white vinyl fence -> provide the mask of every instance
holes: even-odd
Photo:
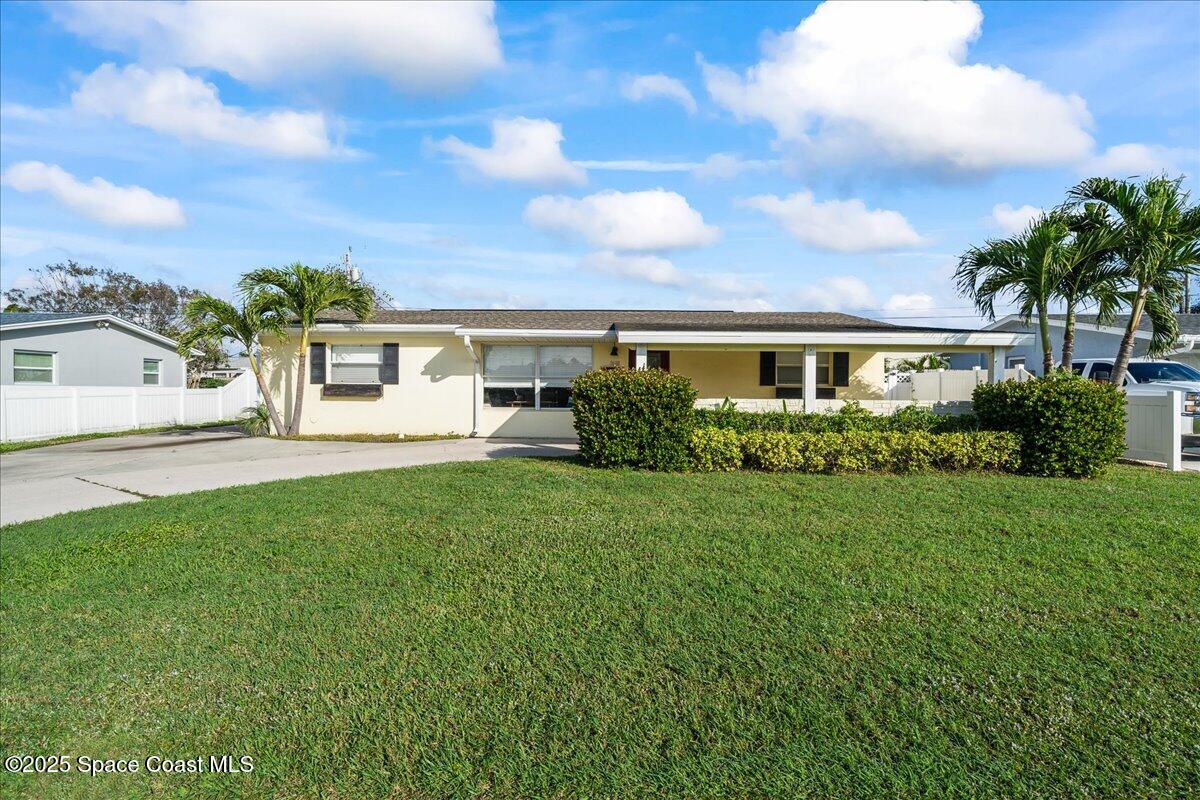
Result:
[[[894,399],[911,399],[917,402],[952,402],[971,401],[975,387],[987,382],[989,378],[988,370],[978,369],[976,370],[941,370],[912,373],[908,384],[911,390],[910,398],[897,397]],[[1004,380],[1027,381],[1034,375],[1021,368],[1004,370]],[[904,383],[897,383],[897,392],[902,394]]]
[[[1125,458],[1162,464],[1174,472],[1182,469],[1183,395],[1180,391],[1172,391],[1159,395],[1130,395],[1126,397],[1127,413]]]
[[[196,389],[157,387],[120,387],[0,386],[0,441],[30,440],[84,433],[220,421],[237,418],[245,408],[258,405],[258,388],[253,374],[247,371],[219,389]]]

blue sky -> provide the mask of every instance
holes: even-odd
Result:
[[[1200,158],[1200,3],[771,4],[767,3],[346,5],[4,4],[0,12],[0,169],[0,287],[22,284],[29,268],[70,258],[229,294],[239,273],[261,265],[334,263],[349,245],[365,274],[405,306],[828,309],[890,319],[959,324],[972,320],[948,278],[962,249],[1020,226],[1033,210],[1058,203],[1069,186],[1088,174],[1197,173]]]

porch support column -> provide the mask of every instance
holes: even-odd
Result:
[[[991,349],[990,360],[989,381],[993,383],[997,383],[1004,380],[1006,356],[1008,351],[1007,347],[996,346]]]
[[[803,363],[803,403],[805,412],[814,412],[817,397],[816,358],[816,350],[815,345],[806,345],[804,350]]]
[[[640,344],[635,347],[635,357],[634,368],[637,370],[643,370],[647,368],[647,349],[645,345]]]

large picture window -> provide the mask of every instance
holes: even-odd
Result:
[[[776,386],[797,387],[804,385],[804,372],[803,367],[804,355],[803,351],[779,351],[776,355]],[[831,352],[816,352],[816,385],[820,387],[832,387],[831,362]]]
[[[592,350],[590,346],[534,345],[489,345],[484,347],[484,403],[491,407],[522,407],[536,409],[570,408],[572,404],[570,385],[572,378],[592,368]]]
[[[13,383],[53,384],[55,382],[54,375],[54,352],[15,351],[13,355]]]
[[[330,345],[330,382],[336,384],[365,384],[376,385],[381,383],[380,373],[383,357],[383,349],[381,345]]]

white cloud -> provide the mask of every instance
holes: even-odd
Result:
[[[924,311],[930,310],[936,307],[934,298],[930,294],[917,292],[908,294],[893,294],[883,304],[881,308],[886,312],[901,312]]]
[[[803,310],[814,311],[838,311],[846,309],[867,309],[875,307],[876,303],[871,289],[862,279],[852,276],[832,276],[817,280],[795,292],[795,300]]]
[[[992,222],[1007,234],[1019,233],[1025,229],[1033,219],[1042,214],[1042,209],[1027,204],[1015,209],[1009,203],[1000,203],[993,207],[991,216]]]
[[[688,298],[688,305],[694,308],[737,311],[742,312],[767,312],[776,310],[775,306],[767,299],[762,297],[711,297],[693,296]]]
[[[432,144],[434,150],[446,153],[474,172],[488,178],[539,184],[584,184],[587,179],[585,170],[567,160],[561,149],[563,138],[561,126],[549,120],[519,117],[512,119],[496,119],[491,124],[493,141],[490,147],[480,147],[466,143],[453,136]]]
[[[84,79],[71,98],[76,109],[109,117],[119,117],[131,123],[187,141],[207,141],[238,146],[287,157],[326,157],[343,152],[330,141],[325,117],[322,113],[289,111],[252,112],[222,103],[215,86],[175,68],[150,71],[134,64],[121,69],[110,63],[103,65]]]
[[[693,172],[697,178],[710,180],[717,179],[730,179],[749,171],[763,171],[779,165],[779,161],[755,160],[746,160],[735,154],[721,153],[711,155],[701,164],[697,165]]]
[[[52,6],[53,12],[71,31],[108,48],[136,54],[142,62],[221,70],[241,81],[258,84],[330,75],[363,74],[379,76],[408,91],[436,91],[463,86],[484,72],[502,66],[503,60],[492,2],[414,2],[392,3],[358,2],[239,2],[79,2]]]
[[[690,289],[694,293],[686,300],[689,306],[738,310],[772,310],[773,306],[765,297],[768,293],[767,287],[759,281],[748,280],[739,275],[728,273],[695,274],[679,268],[666,258],[648,254],[629,254],[610,251],[588,253],[580,262],[581,267],[592,271],[617,277],[642,281],[659,286]]]
[[[915,232],[903,215],[895,211],[880,209],[871,210],[859,199],[842,201],[836,200],[817,202],[811,191],[801,191],[783,198],[772,195],[761,195],[739,201],[739,205],[756,209],[771,216],[787,231],[802,242],[821,249],[842,252],[861,252],[887,250],[916,246],[922,243],[922,237]]]
[[[589,254],[582,259],[581,265],[589,270],[619,277],[632,278],[663,286],[683,286],[690,282],[690,276],[667,259],[657,256],[645,254],[621,254],[610,251],[602,251]]]
[[[763,59],[741,76],[729,69],[701,62],[709,95],[741,120],[762,119],[772,124],[781,140],[850,153],[881,152],[900,162],[968,170],[1078,162],[1092,150],[1091,117],[1081,97],[1059,94],[1007,67],[965,63],[968,46],[981,34],[982,11],[973,3],[851,2],[822,4],[793,30],[773,37],[763,45]]]
[[[832,276],[820,279],[794,292],[793,299],[801,310],[856,313],[870,315],[880,312],[888,313],[925,311],[935,308],[935,299],[929,294],[922,292],[892,294],[880,304],[869,284],[857,276]]]
[[[180,203],[175,199],[157,195],[140,186],[117,186],[97,176],[86,184],[58,166],[35,161],[25,161],[10,166],[3,175],[3,183],[21,192],[45,192],[76,213],[110,226],[121,227],[169,228],[183,226],[186,222]]]
[[[661,189],[626,193],[610,190],[577,199],[564,196],[546,195],[532,199],[525,208],[524,219],[530,225],[554,233],[578,236],[594,246],[617,251],[648,251],[701,246],[713,243],[720,234],[716,227],[705,224],[701,214],[690,206],[682,195]]]
[[[655,173],[678,172],[690,172],[699,168],[703,165],[696,162],[673,162],[638,159],[628,159],[624,160],[578,160],[573,162],[575,166],[586,169],[591,169],[607,171],[626,171]]]
[[[697,112],[697,104],[694,97],[682,82],[677,79],[660,73],[656,74],[634,76],[626,81],[622,87],[622,93],[627,99],[636,102],[659,97],[668,99],[679,104],[690,114]]]
[[[748,280],[739,275],[726,273],[709,273],[695,276],[695,282],[710,294],[728,297],[748,298],[768,294],[768,289],[766,285],[759,281]]]
[[[1083,175],[1124,178],[1133,176],[1148,177],[1162,173],[1177,173],[1182,171],[1181,164],[1196,161],[1200,156],[1200,151],[1184,148],[1175,148],[1137,143],[1128,143],[1108,147],[1103,153],[1084,161],[1080,166],[1080,171]]]

